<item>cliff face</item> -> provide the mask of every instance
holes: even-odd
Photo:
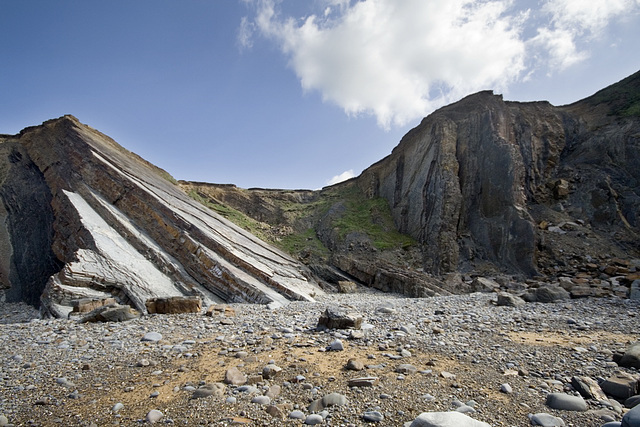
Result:
[[[584,101],[564,107],[555,107],[545,102],[526,103],[506,102],[490,92],[480,92],[435,112],[407,134],[389,156],[366,170],[357,179],[358,184],[368,195],[384,197],[390,203],[398,230],[413,236],[421,244],[425,269],[437,274],[461,270],[470,271],[482,265],[492,265],[505,272],[530,276],[538,273],[538,255],[546,240],[539,223],[559,218],[609,234],[622,233],[627,238],[611,239],[610,244],[637,254],[640,204],[640,114],[633,114],[633,105],[638,105],[640,72]],[[630,114],[618,114],[621,94],[630,94],[625,105]]]
[[[149,298],[196,294],[205,301],[243,301],[277,305],[292,299],[311,299],[322,292],[312,276],[331,288],[346,280],[417,297],[471,290],[459,273],[521,276],[573,277],[576,284],[589,288],[576,291],[576,295],[623,293],[615,276],[623,273],[625,282],[636,281],[640,255],[640,72],[584,100],[558,108],[546,102],[510,103],[489,91],[477,93],[433,113],[402,139],[390,155],[350,181],[320,190],[243,190],[231,185],[181,182],[178,188],[168,174],[119,146],[112,140],[68,115],[22,131],[18,136],[0,135],[0,288],[7,299],[41,303],[45,313],[64,317],[79,298],[114,298],[143,312]],[[252,232],[302,260],[308,267],[245,230]],[[610,282],[600,283],[603,276],[612,277]]]
[[[1,178],[0,242],[4,262],[0,267],[0,280],[8,298],[38,301],[42,292],[42,308],[51,315],[63,316],[69,312],[73,301],[82,298],[104,298],[113,296],[145,313],[145,301],[152,297],[198,295],[206,301],[244,301],[268,304],[283,304],[290,299],[309,299],[321,292],[302,265],[189,198],[175,185],[168,180],[166,173],[125,150],[109,138],[68,116],[26,129],[16,136],[3,136],[0,145]]]
[[[276,229],[299,235],[311,228],[305,235],[310,244],[293,246],[291,251],[310,264],[318,264],[308,253],[320,253],[326,263],[373,287],[416,295],[428,287],[421,282],[427,272],[442,277],[455,272],[474,274],[504,274],[523,277],[586,274],[593,278],[597,270],[622,259],[640,258],[640,72],[587,98],[568,106],[557,107],[545,102],[508,102],[489,91],[473,94],[426,117],[421,124],[407,133],[389,156],[368,168],[357,178],[314,192],[243,190],[232,187],[183,183],[184,187],[215,203],[233,208]],[[409,243],[376,245],[380,230],[390,231],[380,200],[385,200],[394,229],[415,239],[418,251]],[[415,271],[417,280],[407,280],[406,272]],[[435,284],[456,292],[452,288],[442,281]],[[323,245],[329,256],[325,256],[316,248]],[[393,246],[394,251],[380,249]]]

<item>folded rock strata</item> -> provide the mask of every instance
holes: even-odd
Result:
[[[18,135],[0,137],[0,268],[0,286],[8,289],[5,293],[9,300],[41,301],[43,312],[55,316],[67,316],[76,300],[114,297],[121,303],[127,303],[144,313],[146,300],[157,297],[198,296],[205,302],[250,302],[279,305],[291,300],[309,300],[321,292],[304,266],[189,198],[169,180],[166,173],[124,149],[108,137],[68,115],[25,130]]]

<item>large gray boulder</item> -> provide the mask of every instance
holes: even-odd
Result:
[[[624,367],[630,367],[640,369],[640,342],[635,342],[628,347],[625,352],[621,359],[618,361],[618,365]]]
[[[546,284],[537,288],[531,289],[523,296],[523,299],[528,302],[534,302],[549,303],[564,300],[570,299],[570,295],[568,291],[561,287],[557,285],[550,284]]]

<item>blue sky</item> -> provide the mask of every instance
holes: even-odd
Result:
[[[0,0],[0,133],[13,134],[51,118],[70,113],[180,179],[236,184],[241,187],[294,188],[321,188],[337,177],[353,176],[390,153],[402,136],[433,110],[478,90],[493,89],[511,101],[547,100],[556,105],[571,103],[640,70],[640,0],[362,0],[175,0],[98,1],[92,0]]]

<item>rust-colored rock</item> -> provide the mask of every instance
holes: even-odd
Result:
[[[145,303],[148,313],[167,314],[194,313],[200,313],[202,306],[202,302],[199,297],[191,296],[182,297],[178,296],[177,297],[155,298],[148,299]]]

